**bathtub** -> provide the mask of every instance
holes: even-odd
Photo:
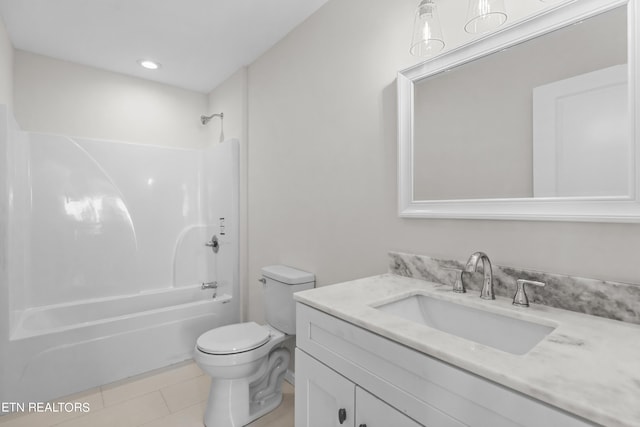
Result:
[[[6,373],[11,387],[11,401],[45,401],[84,390],[191,358],[194,344],[199,335],[212,328],[240,321],[237,299],[221,290],[213,298],[213,290],[202,290],[199,284],[180,288],[149,292],[126,296],[87,300],[28,309],[18,314],[10,339],[9,354],[12,370]]]

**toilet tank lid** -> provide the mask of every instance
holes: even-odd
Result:
[[[315,278],[314,274],[283,265],[272,265],[262,268],[262,275],[266,277],[286,284],[293,285],[313,282]]]

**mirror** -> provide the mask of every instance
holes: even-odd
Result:
[[[604,221],[640,221],[640,212],[637,195],[636,150],[633,117],[635,94],[629,96],[636,76],[633,28],[627,28],[628,14],[635,13],[634,1],[589,0],[559,7],[399,73],[398,80],[399,112],[399,167],[400,215],[408,217],[533,219]]]

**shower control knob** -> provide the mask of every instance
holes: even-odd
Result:
[[[266,284],[266,280],[265,278],[261,278],[257,280],[264,285]]]
[[[205,246],[210,247],[211,247],[213,252],[216,253],[218,253],[220,247],[218,239],[216,235],[213,235],[213,236],[209,242],[205,243]]]

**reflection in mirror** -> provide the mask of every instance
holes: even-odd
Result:
[[[413,200],[439,200],[508,198],[629,196],[634,173],[631,166],[632,140],[628,121],[627,54],[627,28],[626,7],[620,7],[570,26],[566,27],[418,81],[414,87]]]

